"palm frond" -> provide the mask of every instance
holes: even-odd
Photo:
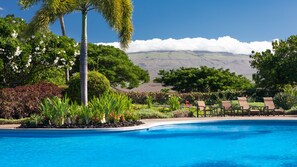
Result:
[[[23,8],[21,9],[27,9],[37,4],[41,1],[43,0],[19,0],[18,4]]]
[[[109,25],[109,26],[113,28],[114,31],[118,33],[118,36],[120,40],[121,46],[123,49],[127,48],[131,40],[133,31],[132,19],[133,5],[131,1],[132,0],[94,0],[92,1],[93,5],[98,12],[101,13],[104,18]]]

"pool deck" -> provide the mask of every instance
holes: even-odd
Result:
[[[144,124],[137,126],[128,127],[114,128],[96,128],[90,129],[92,128],[72,129],[64,129],[60,128],[56,129],[52,128],[48,129],[44,128],[39,128],[25,129],[28,130],[85,130],[106,131],[129,131],[147,129],[155,126],[173,124],[194,123],[205,122],[209,122],[221,120],[297,120],[297,116],[295,115],[289,115],[285,116],[265,116],[257,117],[259,116],[243,117],[229,117],[231,116],[226,117],[222,117],[192,118],[178,118],[158,119],[145,119],[141,120]],[[4,125],[0,125],[0,129],[5,130],[10,130],[14,129],[18,130],[22,130],[21,128],[17,128],[21,125],[19,124],[8,124]]]

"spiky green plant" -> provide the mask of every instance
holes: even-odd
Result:
[[[151,96],[147,96],[146,99],[147,105],[149,109],[152,108],[153,101],[153,97]]]
[[[180,106],[179,97],[175,96],[171,96],[171,98],[170,96],[167,103],[169,104],[170,108],[171,112],[172,111],[180,109]]]
[[[66,116],[70,113],[69,108],[70,108],[70,104],[69,103],[70,99],[66,97],[62,99],[56,97],[51,98],[53,99],[47,98],[40,104],[40,110],[45,120],[47,120],[49,125],[56,125],[60,126],[64,124]]]

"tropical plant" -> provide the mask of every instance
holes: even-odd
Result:
[[[66,119],[70,112],[69,110],[70,106],[69,101],[70,103],[70,99],[66,97],[62,99],[56,97],[51,98],[53,99],[47,98],[40,104],[40,109],[41,113],[48,122],[49,125],[55,125],[60,126],[64,124]]]
[[[133,29],[132,24],[132,12],[133,8],[131,0],[87,0],[83,1],[73,0],[66,0],[62,1],[58,0],[54,0],[50,1],[44,1],[40,10],[36,14],[32,20],[30,24],[33,31],[39,30],[47,30],[50,23],[54,22],[57,18],[56,16],[67,14],[79,10],[82,14],[82,36],[81,40],[80,61],[81,90],[81,100],[82,104],[87,105],[88,101],[87,84],[87,72],[88,74],[87,62],[87,13],[92,10],[95,10],[102,14],[102,15],[109,24],[119,35],[120,43],[123,48],[127,48],[132,36]],[[50,12],[48,8],[52,9]]]
[[[147,104],[147,106],[149,109],[152,108],[153,101],[153,97],[151,96],[147,96],[146,100]]]
[[[280,92],[275,95],[274,100],[277,106],[278,106],[286,110],[288,110],[292,108],[293,106],[297,104],[297,89],[296,85],[294,88],[292,85],[285,85],[283,89],[283,92]]]
[[[180,106],[179,97],[175,96],[171,96],[170,98],[169,96],[168,103],[170,107],[170,110],[173,111],[180,109]]]

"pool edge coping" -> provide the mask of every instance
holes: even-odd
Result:
[[[229,120],[296,120],[297,122],[297,116],[270,116],[260,117],[255,116],[251,117],[219,117],[197,118],[183,118],[151,119],[144,119],[140,120],[145,124],[143,124],[136,126],[125,127],[113,128],[18,128],[19,124],[15,124],[10,126],[6,124],[6,128],[0,125],[0,131],[12,130],[19,131],[17,130],[34,131],[88,131],[109,132],[117,132],[134,131],[148,129],[157,126],[167,125],[174,124],[198,123],[205,122],[224,121],[224,120],[228,121]]]

